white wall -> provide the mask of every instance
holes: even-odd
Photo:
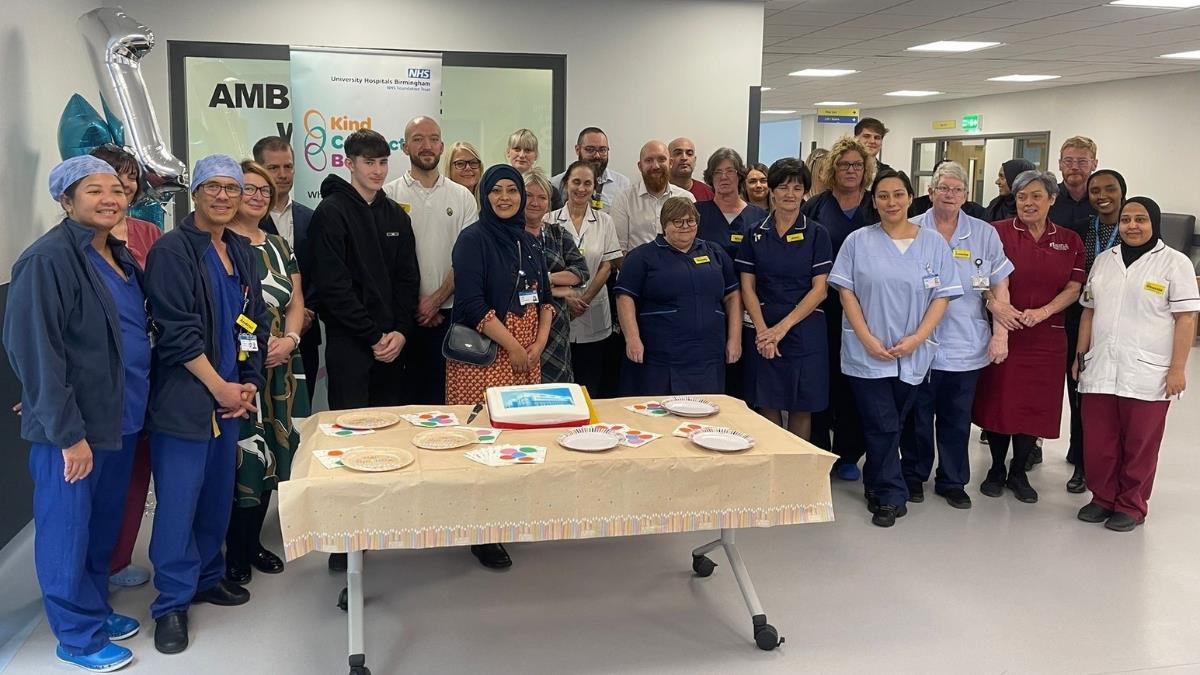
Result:
[[[648,139],[690,135],[702,157],[723,144],[744,152],[747,133],[748,87],[760,83],[763,4],[736,0],[607,0],[601,3],[525,0],[485,3],[462,0],[413,1],[363,0],[339,5],[317,0],[271,0],[249,3],[239,0],[212,0],[200,3],[154,0],[122,0],[129,14],[154,29],[159,44],[144,63],[145,76],[165,137],[169,138],[166,41],[179,40],[554,54],[567,54],[567,157],[572,157],[575,133],[584,126],[597,125],[607,130],[613,150],[609,165],[626,174],[636,174],[637,149]],[[7,281],[12,259],[58,215],[44,190],[47,172],[57,162],[56,123],[69,94],[79,91],[98,105],[95,82],[74,19],[101,2],[78,0],[7,0],[0,21],[0,88],[5,98],[0,134],[5,149],[0,159],[0,281]]]
[[[1131,193],[1153,197],[1165,211],[1200,214],[1200,191],[1196,187],[1195,161],[1198,146],[1194,131],[1200,106],[1200,73],[1185,73],[967,99],[864,110],[863,115],[877,117],[890,129],[882,157],[895,168],[909,170],[913,138],[961,135],[961,131],[934,131],[933,120],[960,119],[964,114],[982,113],[984,134],[1051,131],[1051,169],[1057,173],[1057,151],[1062,142],[1073,135],[1087,135],[1097,142],[1099,167],[1116,169],[1126,177]]]

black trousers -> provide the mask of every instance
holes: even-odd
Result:
[[[1070,412],[1070,433],[1067,460],[1076,466],[1078,470],[1083,471],[1083,423],[1081,409],[1081,400],[1078,391],[1078,382],[1071,377],[1071,369],[1077,350],[1080,325],[1083,307],[1075,303],[1065,311],[1065,326],[1067,338],[1066,383],[1067,399]]]
[[[849,378],[841,372],[840,351],[842,336],[842,316],[841,305],[832,297],[822,304],[826,317],[829,357],[830,405],[826,410],[816,413],[812,417],[812,443],[839,456],[838,464],[856,464],[863,456],[866,445],[859,411]]]
[[[263,525],[273,490],[261,494],[260,505],[251,507],[242,507],[235,505],[231,512],[230,523],[226,535],[226,562],[229,567],[248,567],[252,558],[258,551],[261,546],[260,538]]]
[[[398,359],[403,361],[407,386],[405,398],[406,404],[445,405],[446,362],[442,352],[442,344],[450,326],[450,309],[439,311],[443,318],[442,323],[432,328],[417,327]]]
[[[328,394],[330,409],[337,410],[371,407],[403,405],[404,383],[403,352],[391,363],[385,363],[375,360],[371,347],[352,337],[329,330],[327,337],[325,356],[328,381]]]
[[[586,387],[591,398],[596,399],[617,397],[617,391],[621,359],[624,349],[624,340],[620,334],[611,334],[602,340],[589,343],[572,343],[570,353],[575,383]]]
[[[1007,457],[1010,441],[1013,448],[1013,455],[1007,475],[1024,474],[1026,462],[1031,453],[1036,449],[1037,438],[1033,436],[1020,434],[1016,435],[1006,435],[988,431],[989,447],[993,459],[992,471],[1004,471],[1004,462]]]

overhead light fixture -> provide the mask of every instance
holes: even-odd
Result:
[[[805,69],[789,73],[790,76],[803,77],[838,77],[860,72],[858,70],[846,69]]]
[[[858,104],[858,102],[852,101],[823,101],[812,104],[815,107],[836,107],[856,105]]]
[[[1001,45],[1002,43],[998,42],[978,41],[938,41],[906,48],[906,51],[945,52],[968,52],[985,49]]]
[[[888,92],[884,95],[890,96],[911,97],[920,97],[938,95],[942,93],[938,91],[918,90],[897,90],[899,91]]]
[[[1005,82],[1035,82],[1056,79],[1062,77],[1057,75],[1030,75],[1014,74],[1010,75],[988,78],[988,81]]]
[[[1172,9],[1185,9],[1200,6],[1200,0],[1114,0],[1110,5],[1130,7]]]
[[[796,110],[776,109],[769,109],[767,110],[760,110],[761,114],[782,115],[789,114],[793,114],[797,112]]]
[[[761,92],[765,92],[773,90],[773,88],[764,86],[759,88]]]
[[[1196,50],[1194,51],[1182,52],[1162,55],[1158,58],[1177,59],[1200,59],[1200,50]]]

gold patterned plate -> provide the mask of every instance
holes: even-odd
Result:
[[[351,469],[364,472],[385,472],[399,470],[411,464],[414,460],[413,454],[401,448],[387,447],[361,447],[346,452],[341,459],[343,465]]]
[[[448,450],[463,447],[477,442],[478,438],[474,431],[458,429],[437,429],[420,432],[413,437],[412,442],[416,447],[429,450]]]
[[[355,430],[372,430],[385,428],[396,424],[401,420],[398,415],[383,411],[367,411],[365,412],[355,412],[343,414],[336,419],[336,423],[343,428]]]

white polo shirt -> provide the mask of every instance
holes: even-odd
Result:
[[[661,195],[651,195],[640,178],[627,189],[620,192],[614,200],[611,210],[613,222],[622,251],[627,253],[638,246],[653,241],[661,231],[660,214],[663,203],[670,197],[683,197],[694,203],[695,197],[688,191],[669,183],[665,192]]]
[[[1173,355],[1175,314],[1200,311],[1200,296],[1193,266],[1187,256],[1160,242],[1126,269],[1119,244],[1100,254],[1095,260],[1081,304],[1093,309],[1091,348],[1083,358],[1078,389],[1080,393],[1107,394],[1148,401],[1160,401],[1166,399],[1166,376]]]
[[[602,211],[596,211],[589,206],[577,233],[567,206],[546,215],[545,222],[559,224],[577,246],[584,258],[591,278],[595,276],[602,262],[621,258],[622,254],[610,216]],[[612,319],[609,304],[607,288],[602,285],[585,312],[570,322],[570,342],[575,343],[589,343],[602,340],[612,334]]]
[[[460,232],[478,220],[478,207],[472,194],[464,187],[440,175],[432,188],[425,188],[407,172],[399,178],[386,184],[383,191],[410,215],[416,243],[416,253],[421,276],[419,294],[424,297],[441,287],[452,268],[452,250]],[[453,294],[441,307],[447,309],[453,306]]]

